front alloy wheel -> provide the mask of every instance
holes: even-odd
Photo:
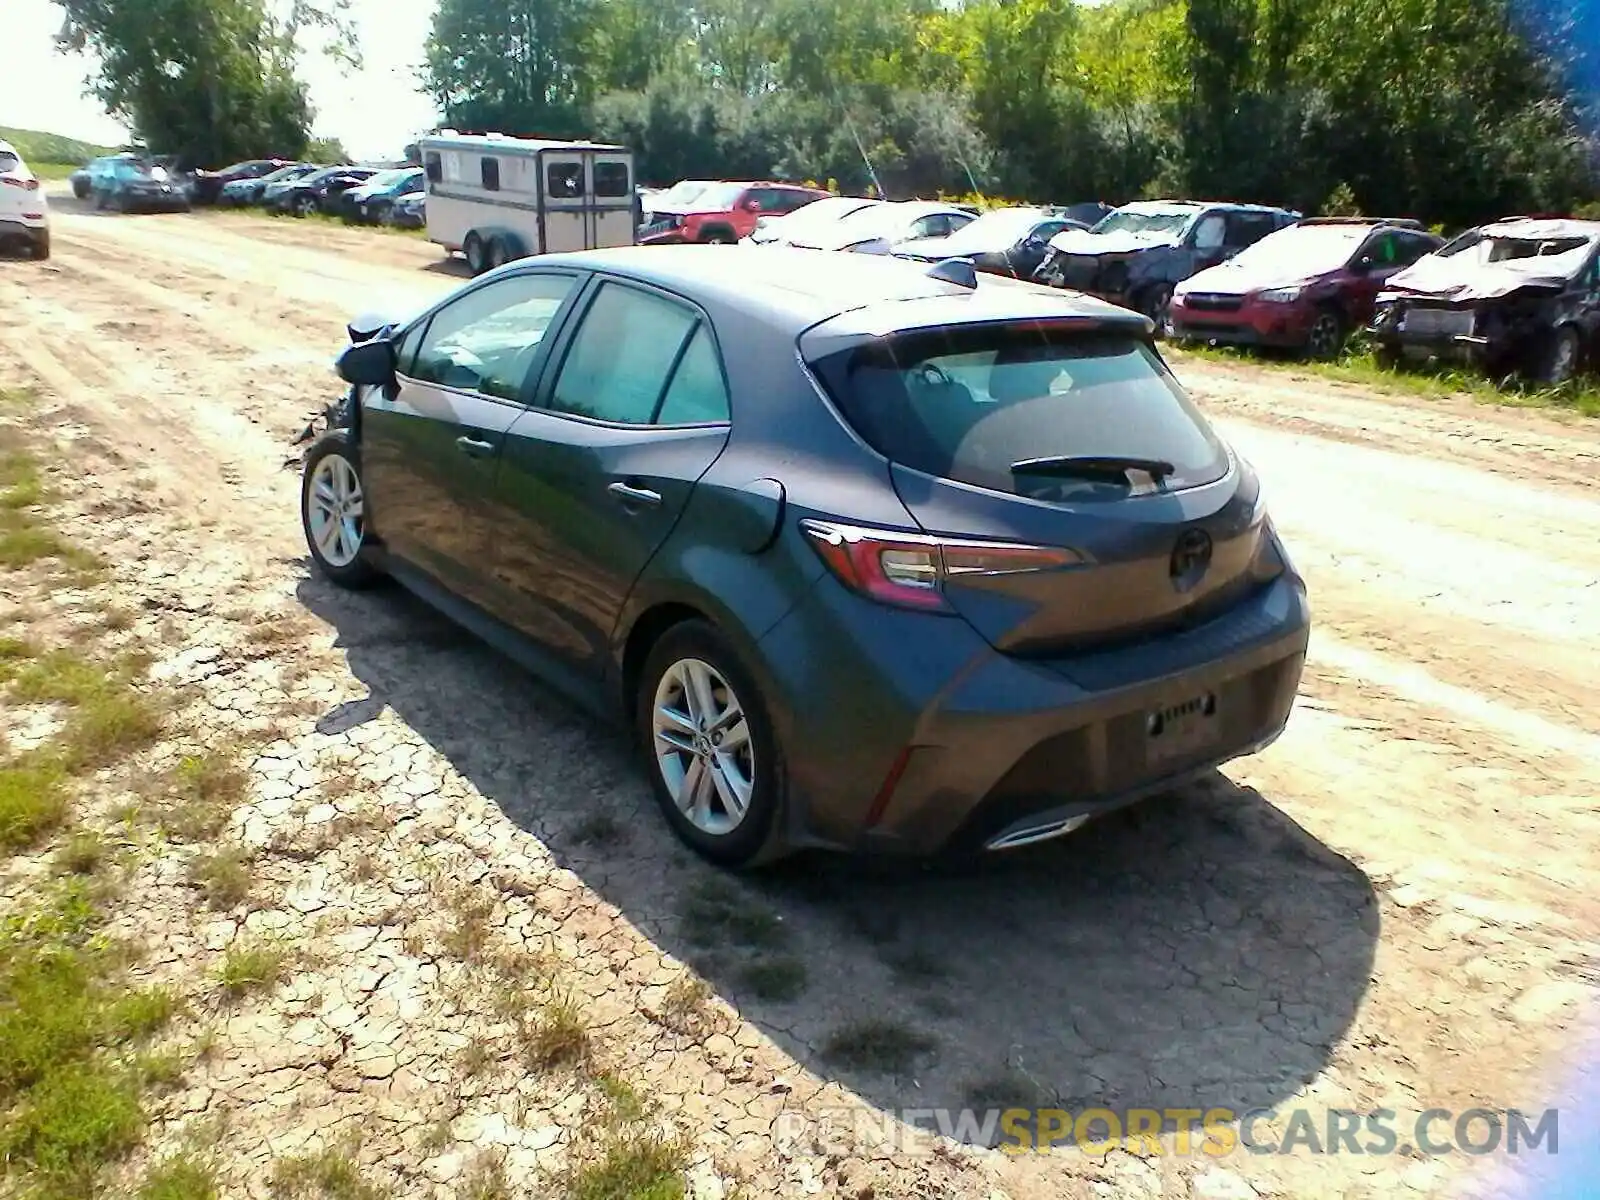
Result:
[[[1337,356],[1344,343],[1344,329],[1338,313],[1330,309],[1323,309],[1316,314],[1308,332],[1306,349],[1310,357],[1322,360],[1331,360]]]
[[[366,506],[357,450],[347,430],[339,429],[326,434],[306,456],[302,485],[302,522],[309,550],[319,571],[339,585],[354,588],[368,585],[377,575],[364,556],[366,537]]]

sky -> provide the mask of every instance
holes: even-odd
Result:
[[[362,71],[353,71],[318,53],[307,54],[300,69],[317,113],[314,134],[339,138],[351,155],[357,158],[398,158],[409,140],[438,121],[432,103],[416,91],[416,73],[435,0],[351,0],[364,60]],[[0,0],[5,34],[5,66],[0,71],[0,125],[45,131],[103,144],[117,144],[126,139],[126,129],[107,117],[98,101],[83,94],[89,65],[82,57],[58,53],[52,41],[61,26],[61,12],[51,0]]]

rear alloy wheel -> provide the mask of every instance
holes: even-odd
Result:
[[[1539,382],[1554,386],[1565,384],[1577,374],[1581,349],[1578,331],[1570,327],[1565,327],[1556,331],[1549,340],[1538,369]]]
[[[463,254],[470,272],[474,276],[482,274],[486,268],[486,255],[484,243],[480,236],[474,232],[467,235],[463,245]]]
[[[302,520],[308,547],[317,569],[337,585],[354,589],[368,586],[380,577],[364,556],[366,541],[365,497],[357,448],[346,429],[337,429],[323,436],[306,456],[302,484]]]
[[[1332,309],[1321,309],[1315,314],[1307,336],[1306,351],[1309,357],[1321,360],[1329,360],[1337,357],[1343,346],[1345,338],[1344,325],[1339,313]]]
[[[308,217],[316,210],[316,202],[314,198],[308,195],[295,198],[294,213],[300,217]]]
[[[753,866],[782,855],[779,816],[783,772],[777,742],[757,688],[719,632],[705,622],[690,621],[670,629],[652,649],[639,680],[637,724],[650,765],[652,785],[665,816],[681,840],[708,859],[729,867]]]
[[[508,255],[504,244],[500,238],[494,237],[489,240],[486,253],[486,270],[494,270],[508,262]]]

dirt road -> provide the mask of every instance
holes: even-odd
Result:
[[[694,1196],[817,1194],[890,1197],[1391,1196],[1453,1189],[1484,1162],[1457,1154],[1195,1156],[884,1149],[816,1156],[778,1135],[837,1107],[875,1114],[974,1104],[1278,1110],[1256,1133],[1284,1132],[1290,1109],[1399,1111],[1527,1108],[1553,1101],[1572,1040],[1600,992],[1600,708],[1600,428],[1533,412],[1378,397],[1308,379],[1179,359],[1178,371],[1266,483],[1276,521],[1311,587],[1317,622],[1301,703],[1280,743],[1184,795],[1161,800],[968,877],[867,875],[850,862],[811,863],[751,883],[723,884],[672,844],[623,749],[496,656],[397,593],[338,594],[306,573],[289,440],[336,386],[327,366],[355,310],[422,302],[459,282],[429,244],[395,236],[213,213],[174,218],[100,217],[59,204],[52,263],[0,262],[0,384],[37,386],[126,593],[164,637],[161,674],[210,698],[219,738],[259,724],[287,697],[303,712],[254,764],[254,800],[235,817],[238,838],[267,849],[352,803],[328,799],[330,778],[351,778],[371,820],[314,854],[262,859],[274,893],[255,913],[196,917],[173,884],[150,895],[171,975],[188,978],[246,930],[278,929],[327,952],[292,983],[224,1025],[221,1052],[162,1110],[156,1144],[207,1114],[229,1113],[228,1177],[240,1195],[258,1195],[264,1161],[338,1126],[372,1131],[363,1159],[395,1196],[447,1196],[467,1148],[499,1144],[523,1170],[541,1169],[571,1139],[574,1113],[558,1080],[530,1079],[499,1046],[492,1013],[446,986],[454,968],[424,937],[440,917],[429,883],[447,875],[481,890],[507,934],[558,948],[613,1065],[695,1135]],[[665,996],[688,961],[715,991],[693,1029],[673,1019]],[[474,1074],[455,1055],[471,1040],[493,1051]]]

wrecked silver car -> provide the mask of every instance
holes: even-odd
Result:
[[[1049,241],[1049,253],[1033,274],[1034,281],[1088,293],[1146,314],[1163,333],[1168,329],[1170,304],[1174,286],[1200,271],[1225,261],[1272,232],[1296,222],[1300,215],[1283,209],[1251,205],[1180,200],[1131,202],[1109,214],[1088,230],[1066,230]]]
[[[1405,359],[1442,359],[1473,362],[1495,375],[1517,373],[1551,385],[1568,381],[1585,366],[1600,363],[1600,221],[1523,217],[1506,219],[1468,231],[1390,279],[1377,300],[1369,330],[1380,360],[1391,365]]]

